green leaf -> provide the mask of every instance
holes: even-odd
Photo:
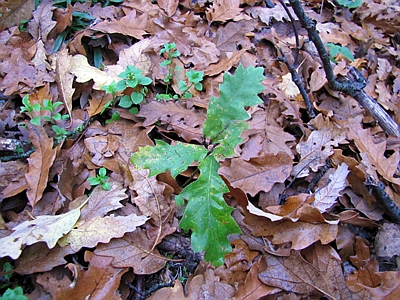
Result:
[[[348,8],[356,8],[362,5],[362,0],[337,0],[337,3],[340,5],[344,6]]]
[[[120,99],[119,103],[119,107],[120,106],[124,108],[130,108],[128,107],[132,106],[132,100],[130,96],[126,95],[125,95]]]
[[[105,177],[107,173],[107,169],[103,167],[99,169],[99,176],[104,178]]]
[[[153,176],[169,170],[174,177],[186,170],[191,163],[195,161],[200,162],[207,155],[207,151],[204,147],[197,145],[179,143],[176,145],[170,145],[160,140],[156,140],[156,146],[146,146],[141,148],[131,156],[131,163],[140,169],[143,168],[150,169],[150,173],[149,176]]]
[[[31,124],[38,126],[40,126],[41,121],[41,117],[39,116],[32,118],[30,121]]]
[[[263,102],[257,95],[265,89],[261,82],[264,78],[262,68],[255,68],[251,66],[246,69],[240,64],[234,75],[227,73],[224,74],[224,80],[220,87],[220,98],[213,97],[210,99],[209,108],[207,112],[207,118],[204,124],[203,130],[203,134],[216,144],[218,143],[222,144],[227,142],[232,145],[229,135],[229,131],[235,131],[235,140],[238,140],[238,132],[234,128],[232,123],[239,123],[235,121],[244,121],[250,118],[249,114],[245,109],[246,106],[254,106]],[[245,128],[242,124],[240,128]],[[223,147],[227,148],[228,144]],[[227,153],[227,156],[231,155]]]
[[[131,96],[131,100],[134,104],[138,104],[142,102],[144,98],[143,94],[136,92],[132,92]]]
[[[188,185],[177,197],[189,199],[188,204],[184,212],[184,214],[180,223],[180,227],[185,230],[192,230],[191,240],[194,252],[205,251],[205,260],[210,261],[216,266],[222,265],[226,254],[230,253],[232,249],[226,235],[237,233],[241,233],[240,229],[230,214],[234,209],[226,204],[223,194],[229,191],[224,182],[218,174],[219,162],[212,156],[208,156],[199,164],[200,175],[196,181]],[[183,201],[181,199],[176,201]]]
[[[24,295],[22,287],[18,286],[14,289],[12,289],[8,288],[4,293],[3,296],[0,296],[0,300],[24,300],[29,299],[25,296]]]

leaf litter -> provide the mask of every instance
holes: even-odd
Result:
[[[331,90],[326,83],[321,64],[306,34],[294,20],[302,46],[298,54],[298,71],[303,77],[317,117],[310,120],[305,113],[305,106],[291,82],[288,67],[277,59],[281,47],[289,58],[295,46],[293,27],[278,0],[272,9],[262,1],[240,0],[192,1],[156,1],[134,0],[106,6],[75,2],[66,8],[54,8],[52,1],[42,1],[31,16],[21,9],[30,1],[4,9],[7,2],[0,1],[0,12],[5,15],[0,48],[0,153],[3,159],[16,149],[5,147],[10,139],[23,152],[35,149],[29,158],[0,163],[1,237],[1,265],[11,261],[16,273],[31,278],[31,284],[13,279],[33,299],[43,296],[60,300],[69,297],[112,299],[206,299],[256,299],[268,296],[294,298],[325,296],[330,299],[396,299],[400,297],[399,254],[396,247],[399,229],[376,193],[375,181],[383,183],[384,194],[400,208],[399,183],[399,139],[386,133],[352,98]],[[224,181],[230,191],[224,195],[224,211],[231,213],[242,233],[228,236],[233,249],[218,268],[209,264],[187,244],[188,233],[178,227],[179,219],[188,230],[200,207],[189,208],[190,218],[184,216],[174,200],[183,201],[182,184],[192,177],[200,195],[206,187],[202,176],[216,161],[202,165],[200,176],[194,172],[201,158],[197,157],[181,165],[183,156],[189,156],[191,148],[203,143],[203,132],[214,137],[230,125],[205,123],[211,97],[218,98],[224,73],[234,74],[240,65],[265,68],[261,103],[246,108],[248,128],[241,134],[242,142],[221,162],[219,187],[222,198]],[[367,80],[367,90],[399,124],[399,73],[398,2],[379,3],[368,0],[355,9],[307,1],[307,14],[318,22],[317,27],[323,42],[348,48],[355,58],[351,61],[340,55],[336,56],[335,74],[346,74],[346,65],[356,66]],[[101,88],[119,79],[118,75],[129,65],[133,65],[154,81],[137,115],[115,106],[110,111],[119,113],[121,119],[106,123],[109,116],[101,111],[111,98]],[[164,43],[174,43],[181,54],[173,63],[178,66],[171,87],[176,92],[186,67],[205,72],[202,90],[189,99],[161,102],[154,101],[157,91],[165,92],[166,69],[161,66],[159,51]],[[183,148],[175,157],[162,157],[162,151],[154,154],[163,173],[163,160],[177,165],[171,171],[148,177],[148,172],[136,170],[129,161],[134,152],[137,156],[156,140]],[[63,101],[56,111],[70,115],[69,120],[60,120],[35,126],[30,124],[28,114],[21,112],[21,99],[30,93],[30,104]],[[89,13],[95,21],[73,35],[54,52],[57,37],[70,25],[74,13]],[[109,170],[111,189],[106,191],[99,186],[92,189],[86,178],[95,176],[101,166]],[[55,145],[57,137],[50,127],[56,125],[74,134]],[[20,26],[19,14],[29,20],[25,28]],[[51,116],[48,111],[40,110],[35,116]],[[102,59],[100,65],[96,65],[99,53]]]

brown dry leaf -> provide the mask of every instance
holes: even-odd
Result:
[[[329,212],[333,206],[337,204],[337,199],[340,195],[340,193],[346,186],[346,179],[349,172],[348,167],[344,162],[343,164],[339,165],[333,174],[329,175],[329,181],[328,185],[323,187],[315,192],[313,206],[318,209],[321,213]]]
[[[89,267],[87,271],[78,270],[78,274],[74,274],[77,278],[76,284],[71,284],[62,288],[58,289],[53,299],[67,300],[74,299],[89,299],[107,299],[114,300],[121,299],[119,294],[118,289],[122,275],[128,271],[128,268],[115,268],[111,266],[112,257],[104,257],[98,256],[86,250],[85,255],[85,261],[89,262]]]
[[[239,6],[240,4],[240,0],[215,0],[217,1],[213,1],[213,3],[211,7],[207,9],[206,16],[209,23],[216,22],[225,22],[236,17],[241,14],[242,10]]]
[[[239,188],[253,196],[254,196],[261,191],[268,192],[276,182],[284,182],[290,175],[292,168],[292,159],[286,152],[280,152],[276,155],[268,153],[258,157],[250,159],[248,162],[240,158],[233,158],[229,167],[224,166],[219,169],[219,174],[225,177],[230,183],[232,187]]]
[[[376,274],[380,281],[381,285],[375,288],[365,287],[366,290],[369,291],[371,299],[378,300],[382,299],[389,300],[395,300],[399,299],[400,295],[400,271],[388,271],[386,272],[380,272]]]
[[[132,214],[128,216],[113,216],[113,215],[104,217],[98,216],[88,220],[80,220],[69,233],[64,237],[72,249],[77,252],[83,247],[93,248],[99,243],[108,243],[113,238],[118,238],[123,236],[127,232],[132,232],[139,226],[143,225],[149,218],[145,216],[139,216]]]
[[[72,61],[71,63],[72,56],[68,55],[68,51],[69,50],[65,49],[58,52],[55,56],[56,62],[56,66],[55,70],[56,74],[56,80],[58,87],[59,94],[61,97],[67,110],[70,117],[70,127],[73,121],[72,116],[72,97],[75,90],[72,86],[73,86],[74,75],[70,74],[70,70],[72,66]]]
[[[110,190],[106,191],[99,185],[95,187],[90,196],[88,200],[88,204],[82,209],[81,220],[89,220],[99,216],[104,217],[108,212],[119,209],[124,206],[119,202],[127,198],[127,196],[125,193],[126,189],[122,187],[122,184],[116,181],[110,180]]]
[[[355,249],[356,255],[350,257],[351,263],[358,269],[351,273],[346,279],[347,286],[354,292],[358,292],[364,289],[365,286],[375,288],[379,286],[381,282],[379,278],[376,274],[379,270],[379,266],[377,260],[373,257],[370,256],[370,251],[369,246],[366,245],[362,237],[356,236]]]
[[[274,20],[279,21],[289,20],[289,18],[287,14],[282,5],[278,4],[279,5],[276,5],[272,8],[256,6],[257,7],[250,7],[246,9],[246,13],[250,15],[254,18],[260,18],[261,21],[267,25],[269,25],[270,24],[272,19],[276,19]],[[297,18],[293,11],[291,7],[288,7],[289,10],[294,18],[297,19]]]
[[[27,186],[26,182],[25,175],[28,171],[28,166],[26,163],[19,161],[12,161],[8,162],[0,162],[0,199],[3,199],[12,196],[7,188],[11,185],[20,187],[17,190],[20,192],[24,190]],[[5,188],[7,191],[4,193]]]
[[[255,20],[251,20],[243,20],[236,22],[229,22],[224,28],[219,28],[214,39],[214,42],[217,47],[219,51],[231,53],[233,56],[237,51],[239,44],[242,48],[247,49],[251,48],[252,44],[248,41],[245,35],[253,31],[256,25]]]
[[[333,154],[333,146],[337,147],[339,143],[344,142],[346,138],[346,130],[332,124],[331,128],[325,127],[319,130],[312,131],[306,141],[302,141],[297,144],[296,149],[301,156],[300,162],[293,167],[292,175],[296,177],[306,177],[309,173],[310,169],[315,172],[317,171],[319,167],[325,165],[328,157]]]
[[[322,270],[308,262],[296,251],[293,250],[290,257],[278,257],[268,254],[264,255],[267,267],[264,271],[260,273],[258,277],[263,283],[280,288],[286,291],[301,294],[306,294],[310,295],[316,293],[322,294],[330,299],[352,299],[352,295],[345,282],[340,261],[335,257],[330,257],[328,262],[326,270]]]
[[[103,92],[98,91],[94,91],[91,95],[91,99],[88,100],[89,104],[89,107],[87,107],[87,112],[90,119],[93,116],[101,113],[108,101],[112,101],[113,97],[112,94],[106,94]]]
[[[363,163],[367,169],[367,174],[377,178],[375,173],[376,171],[387,180],[400,186],[400,178],[393,177],[397,169],[400,159],[400,153],[396,150],[388,159],[384,154],[386,150],[386,140],[376,144],[373,140],[371,133],[369,129],[362,129],[359,124],[350,123],[348,124],[349,132],[348,137],[353,140],[361,154]]]
[[[158,121],[169,124],[176,133],[177,133],[188,142],[193,140],[201,142],[203,138],[202,129],[205,120],[205,116],[196,111],[183,108],[179,103],[175,103],[171,101],[167,102],[153,101],[141,106],[138,116],[146,118],[143,124],[145,127],[153,124]]]
[[[284,152],[293,158],[294,156],[291,147],[294,143],[296,139],[294,136],[284,131],[284,128],[275,120],[282,115],[279,102],[274,100],[271,100],[268,107],[268,113],[261,109],[254,112],[250,121],[249,120],[250,128],[242,134],[245,136],[249,136],[249,140],[243,145],[241,157],[245,160],[249,160],[252,158],[257,157],[262,153],[272,153],[276,155],[280,152]]]
[[[177,9],[179,2],[179,0],[160,0],[158,1],[157,2],[158,6],[164,10],[167,15],[168,16],[170,17],[174,15]]]
[[[192,52],[191,45],[200,45],[198,37],[190,34],[185,33],[184,29],[187,29],[183,21],[177,21],[173,18],[170,18],[164,15],[159,13],[158,17],[153,20],[155,25],[154,34],[162,41],[170,43],[174,42],[176,45],[178,51],[184,56],[191,56]],[[185,17],[189,18],[190,14]],[[189,13],[192,14],[192,12]]]
[[[245,281],[239,284],[237,292],[232,299],[237,300],[246,300],[259,299],[266,296],[278,293],[281,289],[274,287],[266,285],[259,280],[258,276],[261,272],[267,268],[265,260],[260,257],[252,266],[247,276]]]
[[[0,1],[0,14],[1,18],[0,27],[0,31],[2,31],[13,26],[18,25],[24,20],[29,20],[32,16],[32,11],[34,11],[35,1],[33,0],[13,0],[12,2],[6,1]]]
[[[15,262],[15,272],[22,274],[29,274],[49,271],[57,266],[66,264],[67,262],[65,259],[66,256],[75,253],[69,246],[62,247],[57,244],[53,249],[49,249],[45,243],[36,243],[24,249],[21,255]]]
[[[28,31],[33,37],[36,41],[43,40],[44,44],[47,45],[48,36],[52,29],[56,26],[57,22],[52,19],[53,15],[53,11],[55,8],[53,5],[53,1],[47,0],[43,0],[39,5],[35,11],[33,11],[33,19],[30,20],[28,24]]]
[[[34,126],[30,126],[30,132],[29,137],[36,151],[28,158],[29,170],[25,175],[28,186],[27,195],[29,202],[32,207],[41,199],[44,191],[47,186],[49,171],[55,159],[57,150],[53,148],[53,139],[47,137],[47,133],[43,127]]]
[[[375,238],[375,244],[376,256],[381,257],[390,258],[396,255],[396,256],[400,257],[400,225],[391,223],[384,223],[382,227],[379,229],[378,233]]]
[[[321,241],[322,244],[328,244],[336,239],[338,232],[338,224],[332,224],[320,223],[315,224],[297,221],[298,222],[286,221],[286,220],[279,222],[273,222],[268,219],[246,213],[246,216],[244,220],[247,225],[251,226],[252,234],[256,236],[272,237],[268,239],[275,245],[290,243],[289,248],[296,250],[300,250],[304,249],[317,241]]]
[[[149,240],[144,231],[140,229],[138,229],[132,233],[127,233],[123,238],[111,240],[109,244],[99,244],[94,253],[100,256],[108,256],[113,257],[112,266],[120,268],[129,267],[133,268],[133,272],[140,275],[151,274],[156,272],[163,268],[168,259],[162,257],[156,249],[150,252],[150,250],[153,246],[153,241]]]
[[[149,26],[148,21],[148,14],[143,14],[138,16],[136,10],[131,10],[124,17],[119,20],[114,20],[110,21],[106,20],[96,25],[90,29],[100,31],[109,34],[116,33],[134,37],[139,40],[143,39],[143,35],[148,34],[147,30],[148,30]]]

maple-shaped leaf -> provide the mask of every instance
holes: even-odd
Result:
[[[259,104],[263,101],[257,96],[265,89],[261,82],[264,78],[262,68],[255,68],[251,66],[245,69],[241,64],[233,75],[228,73],[224,74],[223,83],[219,86],[220,90],[220,98],[213,97],[210,99],[209,106],[207,113],[207,118],[204,124],[203,130],[203,134],[211,140],[215,144],[221,144],[217,147],[228,148],[226,143],[233,145],[232,141],[239,142],[241,131],[246,129],[247,125],[240,121],[248,120],[250,116],[245,107]],[[225,153],[225,157],[233,155],[233,148],[227,153]]]
[[[334,173],[329,176],[330,181],[327,186],[325,186],[317,191],[315,194],[315,199],[313,203],[313,206],[323,213],[328,211],[337,203],[337,199],[340,195],[340,193],[346,186],[346,178],[349,172],[348,166],[343,162],[337,169]]]
[[[195,145],[179,143],[176,145],[170,145],[160,140],[156,140],[156,146],[146,146],[141,148],[131,156],[131,163],[138,168],[146,168],[151,170],[149,176],[153,176],[169,170],[174,177],[186,170],[191,163],[195,161],[200,162],[207,154],[207,150],[199,145]]]
[[[217,172],[219,167],[218,161],[212,156],[207,156],[199,166],[200,174],[199,178],[184,189],[176,199],[177,203],[183,202],[183,198],[188,198],[189,201],[179,226],[186,230],[191,229],[193,232],[191,238],[194,251],[198,252],[205,250],[205,259],[212,262],[216,266],[222,265],[224,255],[230,253],[231,247],[227,237],[228,234],[239,233],[241,232],[239,227],[231,216],[233,208],[227,205],[222,195],[228,192],[229,190]]]
[[[40,242],[45,242],[49,248],[53,248],[61,237],[72,229],[79,218],[81,206],[64,214],[58,215],[50,215],[38,216],[35,220],[27,221],[13,228],[14,232],[10,235],[1,239],[0,240],[1,245],[0,252],[0,257],[10,256],[13,259],[17,259],[20,255],[22,251],[21,247],[24,245],[31,245]]]

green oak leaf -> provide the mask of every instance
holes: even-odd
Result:
[[[184,198],[189,200],[183,216],[179,225],[184,230],[192,229],[191,241],[194,251],[197,252],[205,250],[205,260],[210,262],[217,266],[223,265],[224,260],[224,256],[232,251],[227,235],[235,233],[241,233],[240,229],[231,215],[233,208],[227,205],[222,195],[230,191],[218,174],[218,170],[220,166],[219,162],[212,156],[208,156],[199,164],[200,175],[196,181],[188,185],[177,197],[176,202],[183,201]]]
[[[141,148],[131,156],[131,163],[138,168],[143,168],[150,169],[150,173],[149,176],[153,176],[169,170],[174,177],[186,170],[191,163],[195,161],[199,162],[202,161],[207,154],[207,150],[203,147],[199,145],[186,144],[180,143],[176,145],[170,145],[160,140],[156,140],[156,146],[146,146]]]
[[[237,120],[246,120],[250,118],[249,114],[245,109],[246,106],[252,106],[262,103],[262,100],[257,96],[265,89],[261,82],[264,78],[263,73],[263,68],[255,68],[251,66],[246,69],[241,65],[240,65],[233,75],[228,73],[224,73],[223,83],[219,86],[220,90],[220,98],[211,97],[207,114],[207,118],[204,124],[203,130],[203,134],[207,137],[214,143],[221,138],[221,135],[226,135],[226,130],[230,125],[231,122]]]

